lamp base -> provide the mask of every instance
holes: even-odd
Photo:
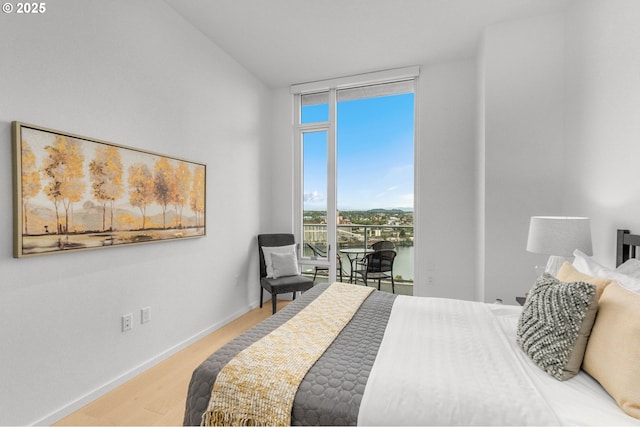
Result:
[[[548,260],[545,268],[545,272],[550,274],[555,277],[560,269],[562,265],[565,261],[569,261],[569,259],[565,257],[561,256],[550,256]]]

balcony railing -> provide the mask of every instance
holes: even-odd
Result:
[[[396,246],[397,255],[394,264],[394,280],[397,285],[413,285],[413,225],[372,225],[350,224],[339,224],[337,230],[338,252],[341,256],[344,272],[349,278],[350,270],[350,263],[345,254],[340,254],[340,249],[351,248],[366,248],[377,241],[386,240],[393,242]],[[309,243],[325,251],[327,243],[327,224],[304,224],[304,230],[303,243]],[[310,249],[304,245],[303,256],[311,258],[313,255]],[[305,273],[313,275],[314,269],[310,268]],[[317,275],[326,274],[326,271],[319,271]]]

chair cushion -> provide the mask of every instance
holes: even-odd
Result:
[[[271,293],[274,294],[287,293],[297,291],[305,291],[313,287],[313,280],[309,278],[299,275],[294,276],[286,276],[275,279],[271,278],[261,278],[261,286]]]

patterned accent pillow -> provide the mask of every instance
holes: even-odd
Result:
[[[546,273],[538,279],[529,293],[519,320],[517,332],[517,342],[527,355],[543,370],[558,380],[566,380],[576,375],[580,370],[588,338],[594,322],[598,305],[595,285],[583,282],[562,282]]]

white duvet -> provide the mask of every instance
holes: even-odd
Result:
[[[611,425],[638,424],[638,420],[624,414],[606,392],[593,379],[583,372],[571,380],[559,382],[535,366],[516,344],[515,334],[520,308],[448,299],[397,296],[387,328],[365,389],[358,417],[358,425]]]

